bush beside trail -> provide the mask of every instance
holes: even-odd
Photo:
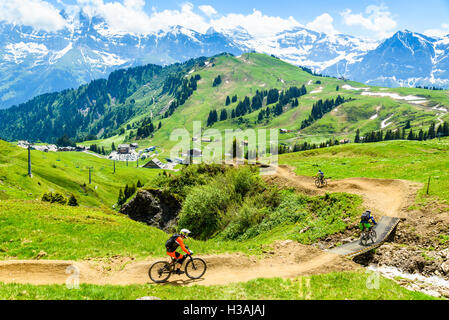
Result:
[[[295,239],[303,243],[309,244],[329,235],[343,231],[358,218],[362,201],[359,197],[347,194],[327,194],[323,196],[312,197],[296,193],[292,190],[281,190],[275,185],[267,184],[260,176],[256,167],[249,166],[234,168],[218,165],[207,165],[203,164],[198,166],[190,166],[181,171],[179,175],[161,175],[157,184],[167,192],[177,194],[182,202],[182,208],[179,214],[178,229],[185,228],[191,230],[195,239],[204,240],[215,238],[223,240],[235,240],[242,241],[251,239],[280,227],[285,228],[283,238]]]

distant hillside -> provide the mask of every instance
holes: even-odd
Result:
[[[449,119],[449,98],[447,91],[419,89],[391,89],[367,86],[359,83],[315,75],[305,68],[299,68],[274,57],[254,53],[237,56],[224,54],[209,58],[199,58],[185,63],[161,67],[151,65],[114,72],[107,80],[98,80],[74,90],[40,96],[24,104],[9,110],[0,111],[0,136],[7,140],[26,139],[52,142],[64,135],[79,141],[92,140],[109,148],[112,142],[119,143],[138,140],[140,145],[159,145],[167,150],[176,143],[169,141],[171,132],[177,128],[185,128],[192,133],[192,121],[201,121],[203,126],[223,130],[227,128],[266,128],[287,129],[280,136],[281,142],[289,144],[299,141],[320,142],[329,139],[353,139],[357,128],[363,133],[381,129],[395,130],[409,124],[417,129],[427,127],[433,122],[437,124]]]
[[[181,78],[186,71],[197,64],[204,63],[204,57],[181,64],[175,64],[165,67],[150,65],[119,70],[111,73],[108,79],[95,80],[76,89],[66,90],[60,92],[41,95],[27,102],[6,110],[0,110],[0,137],[9,140],[25,139],[35,141],[55,142],[60,137],[66,134],[69,138],[80,140],[87,138],[94,139],[98,137],[106,137],[123,124],[138,115],[150,112],[150,106],[155,103],[162,104],[166,94],[171,93],[182,83]],[[135,101],[143,97],[138,103]],[[152,112],[157,111],[152,107]]]

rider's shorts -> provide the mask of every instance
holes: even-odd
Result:
[[[176,251],[172,252],[167,252],[167,256],[168,255],[173,258],[176,259],[182,259],[183,257],[183,255]]]
[[[363,232],[366,228],[369,231],[371,228],[371,224],[369,223],[365,223],[361,222],[360,225],[361,232],[362,230]]]

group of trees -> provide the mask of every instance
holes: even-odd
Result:
[[[330,139],[326,141],[318,144],[315,143],[313,144],[306,142],[301,143],[297,142],[291,147],[287,145],[283,144],[280,144],[278,148],[278,153],[280,154],[296,152],[311,150],[322,148],[332,147],[333,146],[338,145],[341,143],[337,140]]]
[[[421,89],[431,90],[435,91],[439,91],[444,90],[443,88],[435,87],[436,86],[431,87],[427,86],[416,86],[416,88]]]
[[[163,67],[156,65],[148,65],[113,71],[107,79],[95,80],[76,89],[70,89],[55,93],[44,94],[36,97],[25,103],[0,111],[2,122],[0,129],[0,135],[5,139],[12,141],[21,139],[31,141],[45,141],[51,143],[55,143],[57,139],[65,135],[73,141],[86,141],[102,132],[101,138],[107,138],[119,133],[121,126],[150,106],[143,101],[131,96],[143,86],[147,86],[152,90],[163,95],[175,95],[178,106],[184,104],[187,99],[196,88],[199,75],[187,80],[185,77],[186,71],[204,63],[209,59],[202,57],[182,63],[177,63]]]
[[[69,199],[65,198],[62,194],[57,192],[53,193],[51,192],[47,192],[49,193],[44,193],[40,201],[52,203],[57,203],[62,205],[77,206],[78,206],[78,202],[76,198],[72,193]]]
[[[89,149],[90,151],[103,155],[107,155],[107,153],[104,147],[105,146],[100,147],[96,144],[92,144]]]
[[[214,79],[213,83],[213,87],[217,87],[218,86],[222,83],[222,79],[220,75],[219,75]]]
[[[193,76],[188,80],[184,78],[180,81],[179,78],[171,78],[170,82],[171,81],[176,83],[178,80],[181,84],[175,88],[168,90],[168,93],[174,93],[175,98],[164,115],[164,118],[167,118],[172,115],[175,110],[179,107],[185,104],[185,103],[193,93],[193,92],[197,90],[197,81],[201,80],[201,76],[197,74],[197,75]],[[174,92],[171,92],[172,89]]]
[[[213,111],[210,111],[207,121],[207,126],[212,126],[214,123],[218,121],[218,114],[216,110],[211,110]],[[227,118],[227,115],[226,116]]]
[[[65,135],[64,136],[60,138],[56,141],[56,145],[59,147],[76,147],[76,143],[74,142]]]
[[[139,126],[136,133],[136,140],[138,140],[146,138],[152,135],[155,131],[156,130],[154,125],[153,124],[151,117],[147,117],[140,121]],[[161,122],[159,122],[158,128],[162,127],[161,126]]]
[[[131,117],[135,115],[136,109],[127,99],[140,87],[152,80],[155,75],[161,73],[163,68],[155,65],[142,66],[123,70],[118,70],[111,73],[108,79],[95,80],[76,89],[70,89],[55,93],[43,94],[17,106],[1,111],[2,125],[0,129],[1,135],[9,140],[24,139],[34,141],[56,142],[58,138],[64,135],[73,140],[82,140],[89,135],[98,133],[102,128],[109,132],[114,130],[124,123]]]
[[[301,129],[303,129],[309,126],[316,121],[322,118],[325,114],[329,113],[332,109],[342,104],[347,101],[339,95],[336,99],[326,99],[325,101],[321,100],[320,100],[313,105],[311,113],[308,119],[304,120],[301,125]]]
[[[409,127],[409,122],[407,122],[407,125],[401,129],[394,130],[387,130],[384,134],[383,130],[374,131],[367,133],[363,136],[360,135],[360,130],[357,130],[354,142],[357,143],[368,143],[384,141],[399,140],[413,140],[422,141],[434,139],[438,137],[442,137],[449,136],[449,123],[445,122],[441,124],[437,127],[433,121],[426,132],[422,129],[413,131],[413,129]],[[406,129],[410,129],[408,133]]]
[[[133,184],[129,186],[130,185],[126,184],[124,190],[122,189],[119,190],[119,194],[117,203],[120,207],[121,206],[131,197],[136,193],[137,189],[143,187],[144,185],[144,183],[143,185],[139,179],[137,182],[137,184]]]
[[[277,103],[275,106],[266,108],[265,110],[261,110],[258,116],[258,120],[259,122],[266,118],[269,118],[271,115],[278,116],[283,113],[286,105],[290,103],[292,108],[299,106],[298,98],[308,93],[304,85],[300,88],[293,86],[286,90],[279,92],[279,89],[273,89],[262,91],[257,90],[255,95],[251,99],[247,96],[241,101],[237,105],[233,110],[232,108],[230,116],[226,109],[221,109],[220,116],[216,110],[210,111],[207,121],[207,126],[211,126],[218,121],[224,121],[230,118],[234,119],[256,111],[262,109],[265,98],[267,105]],[[230,105],[231,101],[228,95],[226,99],[226,105]],[[237,101],[237,96],[233,96],[232,101],[233,102]]]
[[[236,95],[232,96],[232,100],[228,95],[226,98],[225,106],[227,106],[231,104],[232,103],[233,103],[237,102],[238,98],[238,97],[239,96]]]

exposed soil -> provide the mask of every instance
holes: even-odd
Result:
[[[276,242],[273,247],[260,259],[239,254],[231,254],[208,256],[201,257],[207,262],[208,268],[204,279],[194,280],[187,280],[187,276],[173,276],[169,279],[169,283],[180,285],[223,285],[236,282],[243,282],[262,277],[267,278],[273,277],[294,278],[299,276],[321,274],[332,272],[340,272],[361,269],[359,265],[343,257],[327,253],[315,248],[299,244],[292,241]],[[0,261],[0,282],[10,283],[51,284],[66,284],[79,274],[79,283],[85,283],[103,285],[107,284],[114,285],[124,285],[152,283],[147,274],[149,267],[157,260],[151,260],[139,262],[117,259],[109,263],[94,261],[73,262],[69,261]]]
[[[287,166],[279,166],[275,175],[265,177],[266,180],[281,186],[290,187],[309,195],[323,195],[327,192],[342,192],[356,194],[362,197],[364,202],[364,206],[372,211],[374,216],[383,216],[398,217],[402,218],[407,216],[407,208],[413,204],[416,193],[422,186],[421,184],[402,180],[380,179],[354,178],[339,180],[328,180],[328,186],[324,188],[318,189],[315,185],[315,177],[297,176],[292,168]]]
[[[298,276],[357,270],[363,265],[375,264],[392,266],[409,273],[417,272],[427,276],[436,275],[449,278],[449,254],[448,243],[441,237],[449,234],[449,222],[448,207],[437,203],[430,203],[427,207],[411,211],[407,210],[414,202],[416,192],[422,185],[400,180],[353,178],[330,182],[327,188],[319,189],[314,186],[314,178],[296,176],[291,168],[283,166],[273,175],[264,178],[281,186],[290,187],[310,195],[322,195],[326,192],[346,192],[360,195],[363,199],[365,207],[371,209],[376,217],[384,216],[401,217],[402,221],[390,239],[394,243],[388,243],[372,252],[355,258],[356,263],[343,257],[322,251],[335,245],[355,240],[358,236],[357,224],[352,225],[343,233],[331,236],[314,246],[305,246],[292,241],[276,242],[271,249],[260,248],[266,254],[260,259],[239,254],[231,254],[203,256],[209,266],[204,278],[196,281],[187,280],[187,276],[171,276],[170,283],[176,285],[221,285],[237,282],[243,282],[258,278],[268,278],[273,277],[294,278]],[[115,257],[108,260],[92,260],[79,262],[34,260],[28,261],[0,261],[0,283],[63,284],[76,278],[79,270],[79,283],[123,285],[151,283],[147,271],[155,259],[137,262],[130,258],[122,257]],[[161,208],[160,204],[155,203],[155,208]],[[144,218],[147,213],[142,206]],[[160,215],[162,211],[156,210]],[[152,220],[154,215],[149,215]]]
[[[314,177],[297,177],[291,167],[281,166],[275,175],[265,177],[269,181],[287,187],[291,187],[310,195],[321,195],[327,192],[345,192],[360,195],[363,199],[365,207],[371,209],[376,217],[385,216],[400,217],[401,221],[394,233],[390,235],[387,243],[373,251],[356,257],[354,261],[366,267],[372,265],[393,267],[403,272],[411,274],[417,274],[427,277],[438,277],[449,281],[449,206],[438,202],[430,202],[426,206],[409,210],[414,203],[416,193],[423,185],[406,181],[377,179],[354,178],[328,182],[328,187],[321,189],[314,187]],[[330,236],[313,245],[322,250],[330,249],[340,245],[358,240],[360,235],[358,223],[354,223],[341,233]],[[430,289],[444,296],[449,296],[449,288],[431,287]],[[411,288],[420,286],[412,285],[406,281],[407,287]],[[403,279],[397,281],[402,284]]]

